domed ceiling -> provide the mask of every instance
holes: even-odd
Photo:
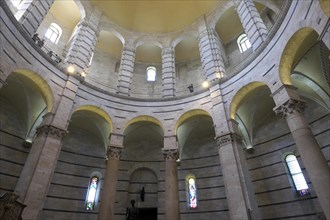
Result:
[[[107,15],[110,20],[123,27],[135,31],[150,33],[165,33],[179,30],[193,23],[198,18],[216,8],[217,4],[226,2],[228,1],[210,0],[191,0],[193,1],[185,0],[161,0],[163,1],[156,0],[152,1],[138,0],[107,1],[91,0],[91,3],[101,9],[105,15]]]

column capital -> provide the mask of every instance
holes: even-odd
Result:
[[[238,134],[234,133],[229,133],[222,136],[219,136],[215,138],[217,144],[220,148],[236,141],[241,141],[241,137]]]
[[[306,102],[302,100],[290,99],[289,99],[281,105],[277,106],[272,110],[276,111],[274,112],[284,118],[286,118],[291,115],[298,113],[303,113],[303,112],[306,107]]]
[[[67,133],[68,135],[68,131],[64,130],[60,128],[54,127],[56,126],[46,124],[46,125],[39,126],[36,131],[37,135],[41,135],[50,136],[54,138],[62,140]]]
[[[179,157],[179,150],[177,149],[162,149],[162,152],[164,156],[165,161],[176,161]]]
[[[120,146],[116,146],[110,145],[109,147],[108,145],[107,156],[108,159],[119,160],[121,155],[122,151],[123,148]]]

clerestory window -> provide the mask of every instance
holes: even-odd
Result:
[[[151,81],[152,82],[156,80],[156,68],[152,66],[151,66],[147,68],[147,81]]]
[[[237,40],[237,42],[240,52],[242,53],[251,47],[251,45],[249,40],[246,34],[243,34],[239,36]]]
[[[54,43],[57,44],[60,37],[61,37],[62,31],[61,27],[55,23],[51,23],[51,24],[46,33],[45,36],[47,38]]]

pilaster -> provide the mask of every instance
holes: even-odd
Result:
[[[207,27],[206,23],[201,25],[199,32],[199,48],[202,65],[203,70],[205,78],[209,81],[214,81],[223,77],[225,73],[225,68],[222,51],[221,50],[221,43],[215,30],[215,29]]]
[[[64,62],[75,67],[76,72],[80,73],[87,72],[89,65],[90,60],[96,44],[99,32],[98,28],[94,25],[87,21],[83,20],[77,25],[77,29],[76,33],[73,37],[67,50],[66,58],[65,58]]]
[[[164,98],[170,97],[174,97],[175,95],[175,52],[174,48],[170,47],[166,48],[163,48],[162,53],[162,93]]]
[[[123,46],[122,55],[120,65],[118,81],[117,88],[117,93],[122,95],[129,96],[130,94],[132,80],[132,76],[134,68],[135,56],[135,49],[133,45],[127,44]]]
[[[245,0],[239,1],[235,0],[234,3],[235,1],[236,10],[243,26],[244,30],[248,37],[254,51],[265,41],[268,35],[268,31],[255,6],[253,0]]]
[[[19,21],[22,25],[23,29],[31,36],[35,33],[47,14],[55,0],[41,0],[43,1],[38,0],[34,0],[25,11]]]

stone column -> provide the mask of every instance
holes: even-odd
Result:
[[[283,91],[285,88],[291,97],[282,103],[277,105],[274,109],[275,112],[285,118],[286,120],[304,165],[307,171],[321,206],[327,219],[330,219],[330,193],[329,189],[330,183],[330,170],[323,153],[303,115],[303,110],[305,107],[305,102],[299,99],[295,93],[293,87],[284,86],[282,91],[278,91],[273,94],[276,103],[281,99],[276,96],[283,96]]]
[[[39,127],[37,131],[38,139],[34,144],[38,145],[30,152],[31,156],[29,154],[29,162],[34,159],[37,161],[32,161],[32,163],[27,163],[27,168],[35,168],[34,171],[25,169],[25,172],[20,175],[24,178],[30,178],[30,183],[26,192],[24,202],[28,206],[24,210],[22,216],[23,219],[37,219],[39,216],[44,204],[52,176],[54,172],[59,154],[61,149],[63,137],[67,133],[66,131],[51,125],[46,125]],[[26,171],[32,171],[32,176],[25,176]]]
[[[55,0],[41,0],[43,1],[38,0],[34,0],[25,11],[19,20],[22,26],[31,37],[37,30],[44,18],[47,14]]]
[[[179,201],[178,182],[177,168],[177,164],[176,160],[178,159],[179,153],[178,149],[164,149],[163,147],[162,151],[164,156],[165,162],[165,219],[168,220],[179,220],[180,218],[180,205]]]
[[[225,119],[227,118],[226,111],[222,97],[221,89],[219,83],[209,88],[212,105],[212,120],[213,118],[217,143],[219,150],[219,154],[222,172],[223,174],[225,187],[229,210],[230,218],[234,220],[239,219],[259,219],[259,211],[255,199],[254,192],[248,170],[246,168],[246,161],[243,149],[238,125],[235,121]]]
[[[162,53],[162,90],[163,98],[172,97],[176,96],[175,95],[175,52],[174,48],[170,47],[166,47],[168,48],[163,48]]]
[[[236,10],[243,26],[244,30],[248,37],[254,51],[266,40],[268,33],[267,29],[256,8],[254,4],[253,0],[236,0],[234,1],[236,8]]]
[[[116,193],[116,188],[118,176],[118,171],[119,167],[120,157],[123,147],[122,148],[123,135],[115,134],[111,134],[111,138],[107,153],[107,159],[108,157],[107,163],[104,180],[102,188],[100,206],[98,216],[98,220],[114,220],[114,214],[115,210],[114,209]]]
[[[62,145],[63,136],[67,133],[66,129],[67,127],[76,93],[78,89],[79,80],[71,76],[69,76],[65,87],[62,92],[53,109],[57,113],[48,112],[43,118],[42,124],[37,129],[37,136],[33,143],[29,154],[24,166],[17,184],[15,190],[20,196],[20,200],[27,206],[22,213],[23,219],[37,219],[43,207],[51,180],[56,166],[57,161]]]
[[[219,149],[219,153],[222,171],[224,179],[225,188],[226,192],[230,219],[250,219],[246,197],[244,194],[244,182],[242,178],[240,169],[238,165],[240,161],[237,150],[238,147],[237,142],[239,140],[239,136],[234,133],[229,133],[222,136],[216,138]]]
[[[199,48],[202,66],[205,78],[206,79],[211,82],[223,77],[225,73],[225,67],[223,57],[224,51],[221,51],[221,43],[215,30],[216,29],[209,28],[206,23],[199,26]]]
[[[128,96],[130,95],[131,86],[132,80],[132,76],[134,68],[135,56],[135,47],[131,44],[125,44],[123,48],[122,53],[120,65],[118,81],[117,88],[117,94]]]

